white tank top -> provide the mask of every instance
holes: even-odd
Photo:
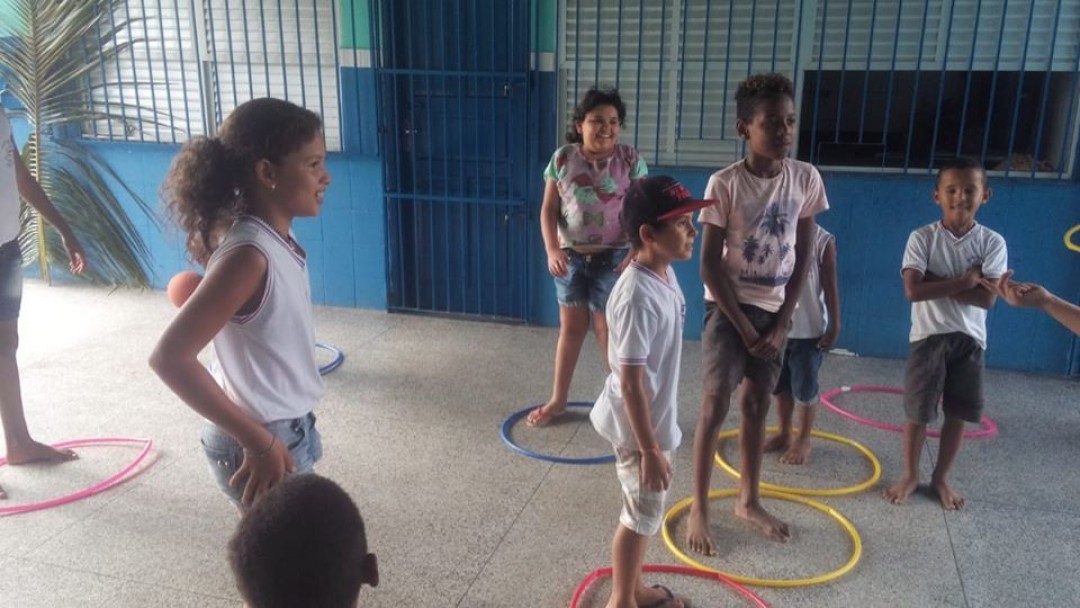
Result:
[[[20,202],[16,177],[15,158],[16,151],[12,138],[12,129],[4,110],[0,107],[0,244],[6,243],[16,238],[20,230]]]
[[[262,220],[251,216],[243,216],[231,227],[223,242],[210,258],[208,267],[237,247],[252,246],[259,250],[267,259],[268,275],[261,303],[251,314],[233,316],[212,341],[218,363],[216,374],[228,396],[264,423],[303,416],[311,411],[325,390],[315,357],[315,341],[309,279],[305,257],[291,247],[278,233]]]
[[[789,333],[789,337],[799,339],[819,338],[824,335],[827,324],[827,312],[824,301],[824,295],[820,280],[820,271],[826,247],[829,241],[833,239],[833,235],[818,225],[814,242],[813,257],[809,266],[803,288],[799,298],[797,307],[792,318],[792,327]]]

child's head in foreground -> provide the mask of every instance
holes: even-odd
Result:
[[[691,216],[693,211],[710,205],[716,201],[696,200],[683,185],[672,177],[659,175],[634,180],[627,192],[620,217],[622,226],[635,250],[640,252],[651,249],[663,255],[666,260],[689,259],[692,254],[693,243],[696,233]]]
[[[780,161],[788,155],[794,139],[796,120],[794,100],[794,88],[791,80],[782,74],[770,73],[751,76],[740,84],[736,93],[736,128],[740,137],[746,141],[749,154]]]
[[[316,475],[300,475],[287,478],[258,500],[243,517],[228,545],[228,559],[239,589],[247,605],[252,608],[294,608],[298,606],[317,608],[352,608],[357,605],[361,585],[378,586],[378,570],[375,556],[368,553],[364,524],[357,507],[347,493],[334,482]]]
[[[941,164],[936,180],[933,198],[942,209],[943,221],[953,227],[965,227],[974,222],[975,215],[979,208],[991,198],[992,192],[988,185],[985,169],[979,160],[968,157],[956,157]]]

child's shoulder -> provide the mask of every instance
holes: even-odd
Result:
[[[557,158],[564,159],[568,157],[580,154],[580,144],[574,143],[568,143],[557,148],[553,154],[553,158]]]
[[[980,232],[979,236],[983,241],[988,243],[992,242],[997,243],[997,242],[1004,243],[1005,241],[1003,235],[982,224],[977,224],[976,227]]]

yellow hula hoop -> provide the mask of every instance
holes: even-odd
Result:
[[[872,487],[879,481],[882,474],[881,464],[872,451],[860,443],[849,438],[834,434],[816,430],[811,430],[811,436],[833,441],[853,447],[868,459],[872,466],[873,470],[871,477],[860,483],[845,487],[820,489],[792,487],[769,483],[763,481],[759,484],[761,489],[801,496],[842,496],[861,492]],[[715,462],[719,467],[738,480],[742,474],[726,461],[719,450],[715,453]],[[719,437],[721,441],[739,434],[738,428],[720,432]],[[767,427],[766,432],[778,432],[778,427]]]
[[[1064,241],[1067,248],[1071,250],[1076,252],[1080,252],[1080,245],[1076,244],[1073,240],[1073,236],[1078,232],[1080,232],[1080,223],[1066,232],[1064,236]]]
[[[804,504],[825,513],[834,519],[848,534],[852,541],[853,551],[848,561],[835,570],[819,575],[797,579],[763,579],[739,575],[714,569],[695,560],[681,550],[672,539],[671,530],[671,521],[682,511],[688,508],[693,502],[693,497],[686,498],[674,505],[665,516],[662,534],[665,544],[680,561],[700,570],[718,574],[736,582],[752,586],[783,588],[810,586],[834,581],[852,570],[861,558],[862,548],[861,537],[852,523],[843,515],[828,505],[803,497],[762,489],[761,496]],[[709,499],[738,495],[738,489],[720,489],[710,491],[708,495]]]

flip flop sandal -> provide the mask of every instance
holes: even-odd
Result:
[[[672,591],[664,585],[657,584],[652,586],[652,588],[662,591],[666,596],[666,597],[652,603],[639,607],[642,608],[662,608],[670,602],[676,600],[676,598]]]

